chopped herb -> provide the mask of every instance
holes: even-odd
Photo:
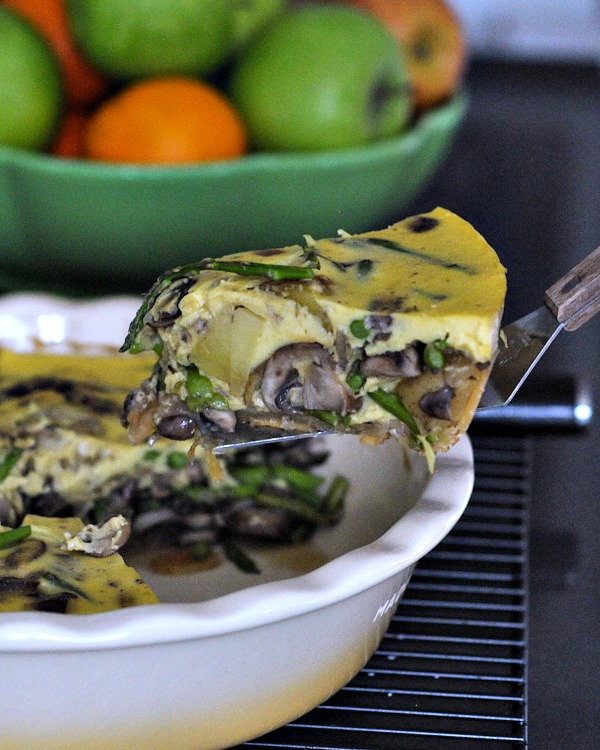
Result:
[[[30,525],[26,525],[5,531],[0,533],[0,549],[3,549],[15,543],[23,540],[31,535],[32,529]]]
[[[369,237],[364,239],[365,242],[414,257],[427,263],[445,268],[451,270],[456,270],[471,275],[476,275],[477,271],[475,268],[433,256],[431,256],[426,253],[407,247],[389,239],[377,237]]]
[[[206,407],[223,410],[228,408],[227,400],[220,394],[216,392],[210,379],[205,375],[200,373],[196,367],[192,366],[187,368],[186,381],[186,387],[188,394],[186,401],[186,405],[193,411],[200,412]]]
[[[155,449],[148,449],[143,455],[143,459],[147,461],[153,461],[157,460],[160,456],[160,451],[159,451]]]
[[[22,454],[22,449],[13,446],[0,461],[0,482],[4,480],[8,476]]]
[[[67,592],[88,600],[91,598],[84,590],[69,582],[57,575],[49,571],[42,573],[41,578],[45,584],[44,588],[57,589]]]
[[[271,264],[266,264],[251,262],[211,260],[206,262],[205,268],[218,271],[229,272],[244,276],[253,276],[257,275],[266,276],[271,279],[277,281],[310,279],[314,278],[315,273],[313,269],[305,266],[290,266]]]
[[[179,469],[183,468],[188,465],[189,461],[185,453],[178,451],[173,451],[168,454],[166,461],[169,468],[174,469]]]
[[[259,574],[260,570],[254,561],[234,542],[229,538],[223,540],[222,545],[223,551],[226,557],[241,570],[244,572],[252,574]]]
[[[418,435],[420,431],[416,421],[399,397],[380,388],[373,391],[368,394],[377,404],[407,425],[413,434]]]
[[[345,425],[349,424],[349,418],[337,412],[328,410],[320,410],[315,409],[306,411],[306,413],[332,426]]]
[[[324,481],[324,478],[310,472],[285,464],[277,464],[272,467],[273,475],[277,478],[284,480],[289,487],[296,493],[310,497],[313,497],[315,492]]]
[[[319,525],[324,525],[330,523],[326,514],[316,509],[299,498],[293,497],[276,492],[262,491],[256,494],[255,501],[260,505],[267,507],[283,510],[309,522]]]
[[[366,276],[371,272],[373,265],[373,261],[369,259],[364,259],[359,261],[356,267],[357,274],[360,278]]]
[[[330,516],[338,514],[342,508],[349,488],[349,481],[341,475],[336,475],[332,481],[324,499],[323,506],[324,511]]]
[[[198,540],[192,545],[191,552],[193,558],[198,561],[202,561],[208,558],[212,554],[213,550],[211,546],[207,542],[202,540]]]

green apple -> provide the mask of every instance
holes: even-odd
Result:
[[[280,14],[286,6],[286,0],[230,0],[233,16],[233,49],[241,49],[256,33]]]
[[[43,38],[28,22],[9,9],[0,6],[0,144],[33,150],[48,146],[56,132],[62,112],[63,97],[62,80],[58,62]]]
[[[406,126],[411,114],[411,95],[407,65],[401,48],[384,24],[366,12],[345,6],[327,5],[307,5],[284,13],[255,38],[233,66],[229,93],[244,119],[255,147],[266,150],[299,151],[336,149],[363,144],[400,133]]]
[[[233,38],[233,16],[230,0],[105,0],[67,0],[72,34],[84,55],[98,68],[112,77],[124,79],[165,74],[203,75],[216,69],[228,56]]]

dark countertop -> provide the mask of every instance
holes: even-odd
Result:
[[[496,249],[509,272],[505,323],[539,306],[546,288],[600,243],[600,76],[596,67],[510,64],[479,60],[472,63],[466,83],[471,99],[470,111],[453,148],[439,174],[410,209],[410,213],[428,210],[436,204],[451,208],[473,223]],[[597,748],[597,728],[600,718],[600,424],[600,315],[578,331],[561,334],[540,365],[541,374],[572,373],[588,379],[598,412],[585,433],[536,434],[530,543],[530,610],[529,733],[531,749]]]

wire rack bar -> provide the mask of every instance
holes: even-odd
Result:
[[[245,746],[249,747],[325,750],[523,750],[527,747],[527,571],[528,561],[527,530],[533,442],[527,437],[478,436],[472,437],[476,461],[476,479],[471,501],[462,519],[444,541],[419,563],[387,632],[367,666],[343,689],[305,716]]]

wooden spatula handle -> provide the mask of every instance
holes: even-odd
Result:
[[[600,246],[549,288],[546,292],[544,300],[546,305],[560,322],[569,321],[565,326],[565,330],[575,330],[592,317],[600,310]]]

